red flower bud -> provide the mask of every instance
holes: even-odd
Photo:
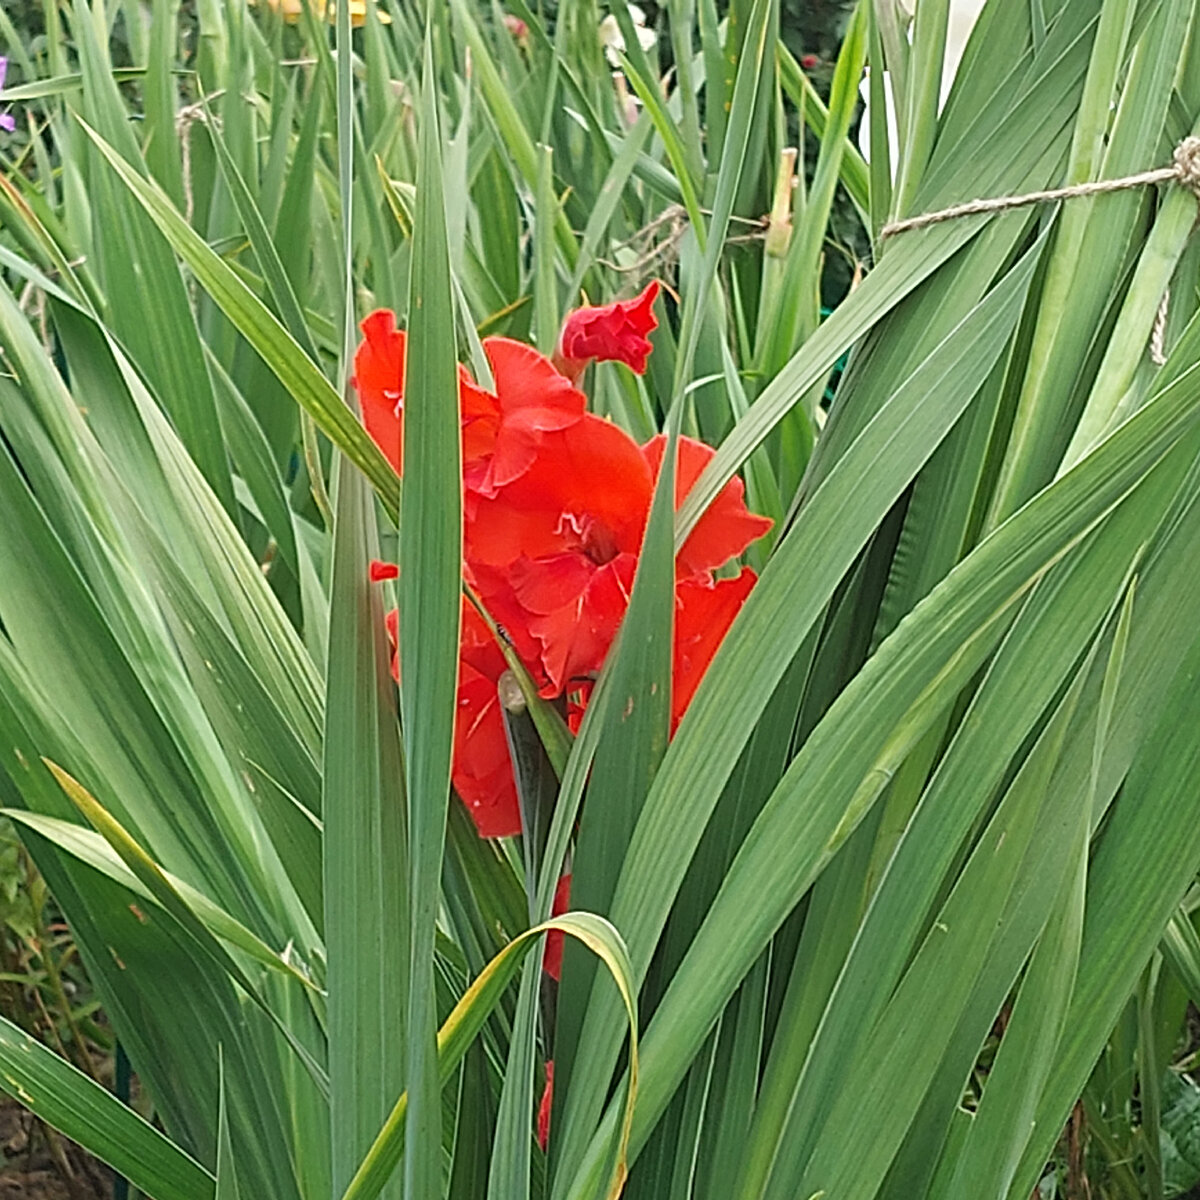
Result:
[[[568,314],[563,326],[554,359],[555,365],[572,381],[577,380],[591,360],[621,361],[638,374],[645,373],[647,358],[652,348],[647,335],[657,327],[657,320],[651,308],[659,292],[659,283],[653,280],[638,297],[628,301],[618,301],[602,306],[583,307]]]

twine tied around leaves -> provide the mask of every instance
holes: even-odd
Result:
[[[1183,139],[1175,149],[1171,165],[1115,179],[1093,181],[1014,196],[980,199],[889,223],[883,226],[880,233],[881,240],[909,231],[967,216],[999,212],[1076,197],[1096,195],[1173,182],[1189,189],[1200,199],[1200,137],[1189,136]]]

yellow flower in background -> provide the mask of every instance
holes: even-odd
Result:
[[[281,14],[288,23],[297,24],[302,16],[304,0],[266,0],[267,7]],[[349,0],[349,9],[352,27],[362,27],[366,20],[367,8],[366,0]],[[325,15],[332,24],[336,18],[336,4],[327,4],[322,0],[307,0],[310,8],[317,16]],[[376,8],[376,15],[381,24],[391,24],[391,17],[384,9]]]

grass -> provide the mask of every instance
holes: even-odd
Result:
[[[1195,0],[990,0],[939,113],[946,3],[927,3],[909,39],[886,2],[854,9],[823,100],[782,39],[777,0],[669,0],[650,15],[658,43],[644,49],[622,3],[619,69],[603,57],[597,3],[399,5],[282,17],[270,4],[45,0],[43,40],[10,49],[14,135],[0,141],[0,784],[4,805],[63,912],[99,999],[154,1108],[150,1123],[11,1023],[0,1024],[0,1084],[157,1200],[725,1198],[977,1196],[1176,1196],[1197,1182],[1194,1001],[1200,1000],[1196,537],[1200,344],[1193,197],[1169,186],[945,223],[877,242],[885,222],[959,202],[1159,167],[1200,118]],[[669,468],[652,510],[628,614],[577,736],[537,702],[509,723],[532,765],[524,798],[554,797],[529,843],[480,840],[450,788],[461,530],[455,362],[486,374],[480,338],[499,333],[551,351],[569,309],[631,295],[654,277],[667,287],[647,374],[599,363],[583,379],[592,409],[635,434],[706,439],[718,452],[672,521]],[[669,744],[665,743],[672,552],[734,475],[775,528],[748,556],[761,575]],[[403,484],[359,423],[349,380],[358,319],[376,305],[393,308],[410,335]],[[561,985],[543,979],[537,945],[565,862],[574,874]],[[831,313],[820,307],[846,266],[828,231],[857,210],[871,251]],[[401,688],[393,686],[374,557],[399,561]],[[865,61],[871,65],[871,165],[849,141]],[[548,1154],[534,1140],[544,1060],[556,1063]],[[887,145],[883,88],[893,88],[901,138]]]

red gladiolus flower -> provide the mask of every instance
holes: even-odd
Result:
[[[600,669],[627,607],[657,472],[661,464],[666,438],[655,438],[640,451],[623,431],[599,418],[586,416],[563,432],[545,435],[534,464],[516,482],[477,504],[467,528],[466,559],[486,609],[507,629],[546,697],[558,696],[571,682],[588,678]],[[746,509],[741,479],[730,479],[694,529],[677,558],[678,577],[701,576],[735,556],[770,528],[771,521]],[[682,437],[680,442],[675,503],[682,501],[715,452],[704,444]]]
[[[545,1152],[548,1145],[549,1130],[553,1098],[553,1085],[554,1063],[552,1059],[545,1064],[545,1084],[539,1107],[537,1121],[537,1137],[540,1148]]]
[[[452,785],[467,808],[481,837],[516,836],[522,832],[519,802],[497,686],[508,663],[483,619],[464,597],[463,604],[451,774]],[[399,683],[398,610],[392,609],[384,618],[392,650],[391,671]]]
[[[497,391],[493,394],[478,386],[463,367],[459,366],[459,398],[463,435],[463,470],[466,489],[488,495],[519,476],[532,463],[542,433],[564,429],[582,418],[587,401],[547,360],[530,346],[505,338],[488,338],[483,342]],[[395,327],[394,313],[378,309],[360,323],[365,338],[355,354],[354,384],[359,394],[365,428],[398,473],[402,474],[402,425],[406,335]]]
[[[659,282],[653,281],[632,301],[617,301],[607,305],[582,307],[569,313],[563,325],[553,363],[569,379],[576,382],[592,359],[623,362],[639,375],[645,372],[648,356],[652,348],[647,335],[658,326],[652,307],[659,291]]]
[[[543,971],[557,982],[561,979],[561,973],[565,936],[563,932],[555,930],[547,933],[543,961]],[[572,875],[566,874],[558,880],[552,905],[552,916],[559,916],[568,911]]]
[[[545,435],[535,460],[524,474],[491,498],[479,498],[466,529],[466,554],[469,571],[490,614],[510,633],[518,650],[533,668],[543,696],[558,696],[568,682],[599,670],[627,605],[652,490],[650,469],[634,441],[615,425],[588,414],[567,429]],[[528,634],[524,646],[517,630]]]
[[[366,317],[359,326],[365,338],[356,351],[353,384],[359,395],[363,423],[368,433],[398,474],[402,473],[402,448],[401,427],[402,395],[405,361],[405,335],[395,329],[395,315],[388,310],[377,310]]]
[[[451,781],[475,823],[481,837],[517,836],[522,828],[519,802],[497,685],[507,666],[504,655],[482,618],[470,603],[464,599]]]
[[[771,520],[747,510],[744,500],[744,483],[735,475],[723,487],[689,535],[677,556],[677,573],[681,578],[715,569],[744,551],[749,544],[767,532],[772,524]],[[679,508],[704,469],[715,455],[715,450],[703,443],[687,437],[679,438],[675,485],[675,508]],[[667,439],[660,433],[643,447],[643,452],[657,481]]]
[[[657,283],[635,300],[573,313],[563,331],[557,363],[566,374],[528,345],[500,337],[485,340],[495,392],[480,387],[459,367],[464,499],[464,576],[529,670],[544,698],[566,696],[568,722],[576,729],[627,608],[666,438],[660,435],[642,447],[613,423],[586,413],[584,397],[569,382],[592,357],[618,358],[643,371]],[[693,529],[676,558],[672,733],[756,577],[748,568],[733,578],[714,580],[713,570],[742,553],[772,522],[747,510],[741,480],[728,481]],[[484,838],[521,833],[519,802],[497,685],[508,664],[487,623],[464,602],[451,780]],[[405,339],[390,312],[380,311],[365,319],[355,374],[367,430],[400,470]],[[674,504],[679,507],[715,453],[707,445],[683,437],[679,440]],[[556,979],[561,969],[562,934],[548,936],[544,968]],[[370,571],[373,582],[398,577],[397,567],[373,561]],[[556,893],[554,912],[566,911],[570,879],[565,876]],[[386,616],[397,674],[397,613]]]
[[[729,628],[757,579],[755,572],[747,566],[737,577],[715,580],[700,576],[680,580],[676,588],[675,624],[673,650],[671,730],[673,735]]]
[[[513,482],[532,466],[544,434],[567,429],[584,418],[586,399],[553,366],[550,361],[527,344],[495,336],[482,342],[492,371],[496,395],[479,392],[494,404],[497,417],[494,427],[480,422],[478,436],[472,440],[472,426],[467,426],[468,445],[464,444],[464,483],[468,490],[493,497],[498,489]]]

